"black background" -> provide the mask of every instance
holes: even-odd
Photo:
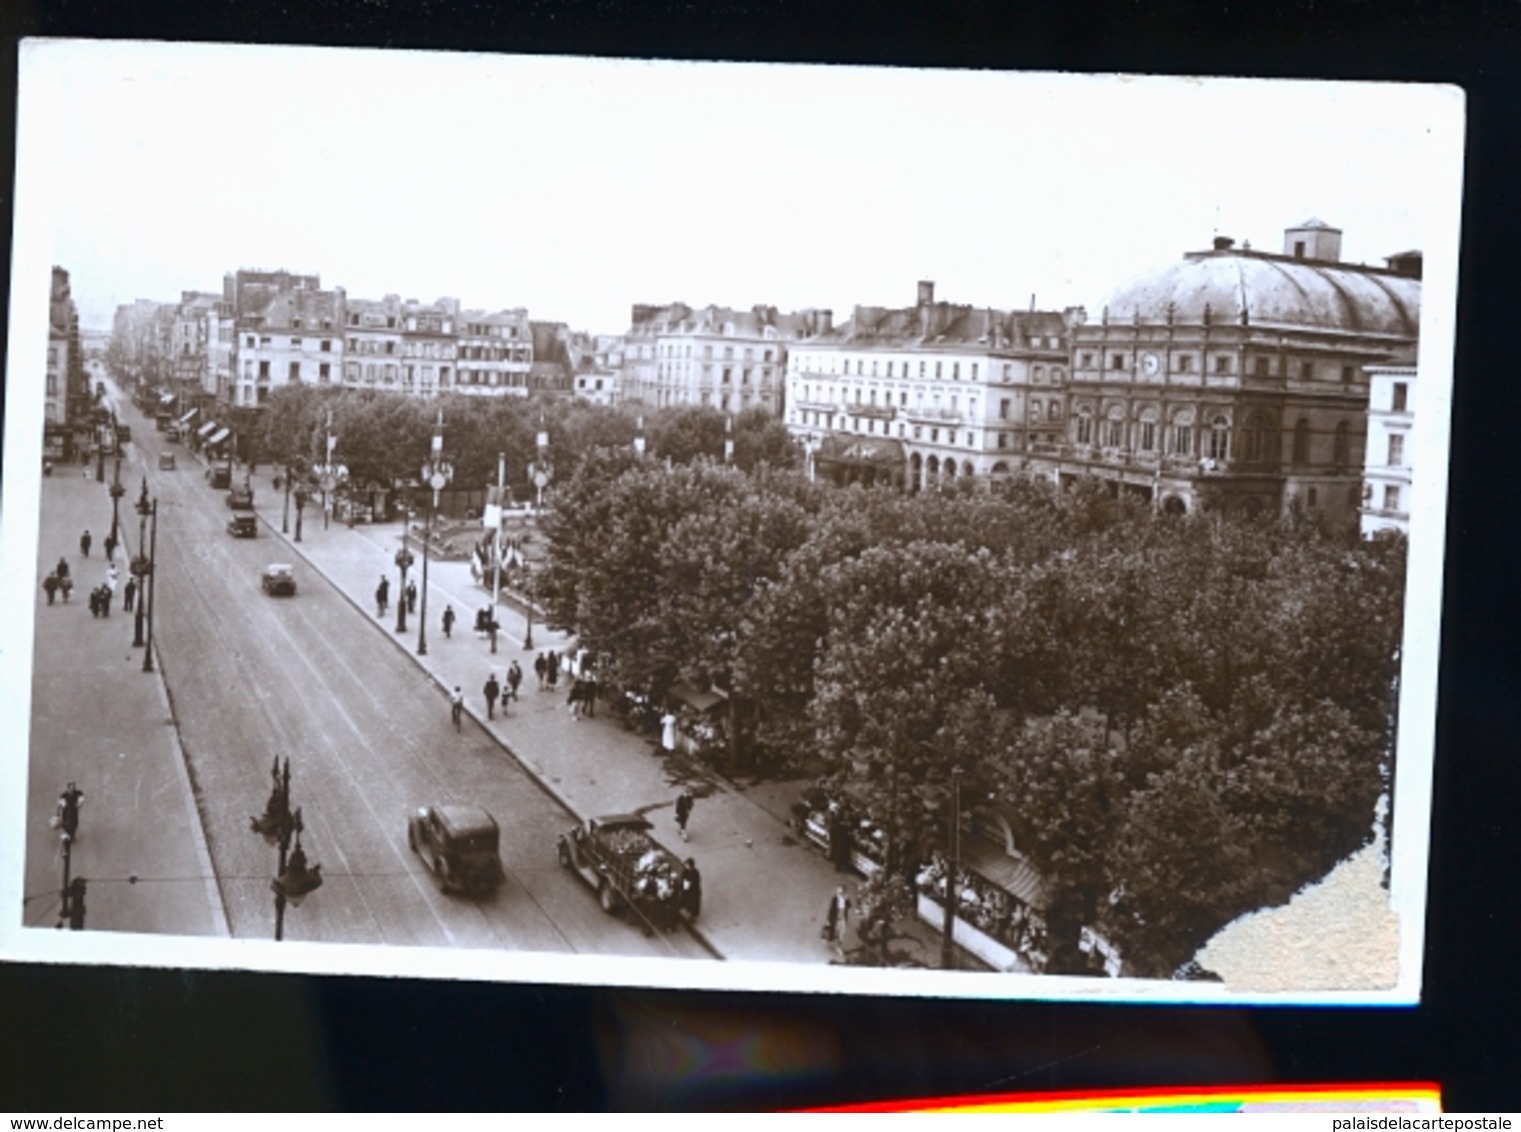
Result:
[[[1468,92],[1468,138],[1425,1000],[1419,1009],[1192,1009],[639,991],[0,964],[0,1109],[74,1112],[281,1109],[455,1110],[792,1107],[973,1092],[1201,1084],[1383,1080],[1438,1081],[1450,1110],[1521,1110],[1516,854],[1520,703],[1517,693],[1518,467],[1514,464],[1521,337],[1517,332],[1517,150],[1521,145],[1521,5],[1426,2],[1080,3],[730,3],[378,2],[344,0],[142,3],[126,14],[107,0],[7,3],[4,89],[15,91],[15,38],[25,35],[207,40],[677,58],[1448,82]],[[1206,138],[1236,161],[1250,137]],[[13,116],[4,115],[4,142],[13,153]]]

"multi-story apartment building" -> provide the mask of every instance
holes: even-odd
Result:
[[[821,471],[836,482],[886,480],[914,490],[968,475],[1006,476],[1021,467],[1030,448],[1062,428],[1062,386],[1076,311],[1003,311],[935,300],[933,281],[920,281],[915,306],[895,309],[857,306],[850,320],[837,329],[825,311],[812,323],[812,335],[793,345],[787,366],[785,424],[808,450],[810,473]]]
[[[403,338],[403,320],[402,303],[399,295],[389,294],[379,301],[344,297],[344,350],[342,383],[349,387],[396,391],[400,388]]]
[[[320,384],[337,383],[342,373],[344,337],[342,293],[303,288],[276,293],[259,308],[240,315],[237,320],[235,362],[237,367],[234,406],[242,408],[264,405],[272,389],[301,382]]]
[[[1366,367],[1413,345],[1418,337],[1421,286],[1419,252],[1392,257],[1383,269],[1341,262],[1341,231],[1314,219],[1285,232],[1282,254],[1260,252],[1219,237],[1211,250],[1186,254],[1182,261],[1144,274],[1114,291],[1096,320],[1075,329],[1067,394],[1066,434],[1060,443],[1039,453],[1042,468],[1059,479],[1092,473],[1173,512],[1215,509],[1278,514],[1295,505],[1355,525],[1361,498],[1368,390]]]
[[[223,305],[222,296],[216,293],[184,291],[178,304],[173,308],[170,332],[170,368],[173,391],[179,396],[181,405],[187,407],[202,400],[209,400],[214,396],[216,387],[212,362],[213,346],[218,334],[218,317]]]
[[[53,266],[50,290],[48,349],[45,374],[44,407],[44,426],[54,426],[51,434],[59,438],[53,446],[59,449],[54,455],[62,455],[62,432],[70,422],[70,401],[78,401],[79,390],[71,388],[72,363],[78,350],[78,323],[76,306],[71,296],[69,272],[61,267]]]
[[[457,369],[454,390],[463,394],[489,396],[510,395],[527,396],[534,357],[532,329],[525,308],[513,308],[490,313],[478,310],[460,312],[457,325]]]
[[[1414,423],[1413,402],[1417,372],[1415,347],[1409,347],[1396,352],[1387,363],[1367,366],[1369,393],[1366,458],[1361,513],[1361,532],[1369,535],[1385,530],[1397,530],[1408,534],[1412,477],[1410,444]]]
[[[758,407],[778,414],[782,407],[788,344],[806,332],[817,312],[779,313],[775,307],[757,306],[746,312],[711,305],[698,311],[681,303],[666,306],[634,305],[630,328],[624,336],[620,397],[626,402],[638,402],[654,407],[706,405],[733,413]]]
[[[443,298],[432,304],[424,304],[408,299],[402,308],[401,392],[426,397],[453,389],[458,345],[457,330],[459,303],[457,299]]]

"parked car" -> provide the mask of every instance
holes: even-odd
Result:
[[[118,424],[116,428],[118,444],[126,444],[131,442],[132,434],[130,426],[125,424]]]
[[[239,485],[231,488],[226,496],[229,508],[247,510],[253,508],[253,491],[249,486]]]
[[[172,453],[161,453],[158,458],[158,466],[159,470],[176,470],[176,456]]]
[[[408,846],[423,859],[444,891],[489,892],[501,881],[503,874],[499,853],[499,827],[492,815],[479,806],[453,804],[422,807],[407,820]]]
[[[178,424],[170,423],[165,430],[167,442],[176,443],[182,441],[183,437],[183,430]]]
[[[234,537],[245,538],[257,537],[258,530],[256,516],[251,512],[234,515],[227,523],[227,532]]]
[[[206,474],[211,486],[215,489],[227,489],[231,487],[232,470],[230,466],[224,465],[215,465],[208,468]]]
[[[679,923],[681,860],[654,840],[651,823],[641,815],[624,813],[585,819],[558,839],[557,851],[560,863],[580,875],[595,891],[602,910],[611,914],[631,908],[649,935],[652,929],[673,930]]]
[[[292,565],[279,563],[267,565],[262,574],[261,583],[265,593],[272,596],[294,596],[297,589]]]

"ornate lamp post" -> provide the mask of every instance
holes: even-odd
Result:
[[[281,533],[289,533],[289,518],[291,494],[291,487],[292,469],[288,459],[284,466],[284,485],[285,489]]]
[[[549,435],[541,412],[540,427],[536,435],[537,458],[528,465],[528,473],[536,489],[536,511],[541,511],[543,504],[543,490],[551,480],[553,470],[548,451],[549,445]],[[531,652],[534,647],[532,634],[533,624],[533,606],[530,582],[531,575],[527,561],[522,559],[522,568],[524,603],[527,621],[524,642],[524,649]]]
[[[157,501],[155,497],[151,503],[149,513],[151,520],[150,549],[145,567],[146,575],[146,587],[140,582],[138,601],[148,606],[145,616],[146,630],[142,671],[151,674],[154,670],[152,641],[153,635],[153,621],[156,610],[156,555]]]
[[[414,562],[414,557],[405,544],[407,519],[404,517],[403,545],[397,552],[394,560],[400,572],[400,585],[397,602],[397,618],[396,633],[403,633],[407,632],[406,619],[406,580],[407,572]]]
[[[330,522],[330,497],[333,490],[348,480],[348,471],[345,465],[334,463],[333,454],[337,439],[331,434],[331,412],[327,419],[327,431],[324,463],[316,464],[312,469],[316,484],[322,494],[323,520],[323,529],[328,531]]]
[[[113,481],[109,489],[109,493],[112,500],[113,514],[110,537],[114,545],[119,539],[119,504],[126,490],[121,481],[121,456],[119,450],[116,456]]]
[[[309,866],[299,838],[304,828],[301,810],[290,806],[290,759],[285,759],[283,772],[277,756],[272,767],[273,786],[263,816],[250,818],[251,831],[261,835],[268,844],[278,848],[278,871],[271,884],[275,902],[275,941],[282,940],[285,908],[287,904],[298,906],[310,892],[321,886],[320,864]]]
[[[135,607],[133,647],[145,647],[144,629],[147,606],[147,577],[150,565],[148,557],[144,552],[147,520],[152,509],[144,476],[141,494],[135,506],[140,516],[140,528],[137,549],[129,564],[129,572],[137,578],[138,592]]]
[[[304,482],[295,488],[294,495],[296,506],[296,527],[294,537],[294,541],[298,543],[302,541],[303,519],[304,508],[310,497],[307,484]]]
[[[453,466],[444,458],[442,448],[442,413],[440,409],[429,458],[421,468],[421,476],[424,482],[431,490],[431,498],[426,535],[423,544],[423,571],[419,620],[417,655],[422,656],[427,654],[426,635],[429,550],[432,536],[433,522],[438,506],[440,492],[452,480]]]

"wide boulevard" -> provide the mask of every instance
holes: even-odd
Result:
[[[646,937],[632,924],[602,913],[592,892],[556,862],[555,839],[574,819],[468,716],[460,733],[451,725],[448,701],[368,611],[358,609],[298,558],[294,597],[267,597],[260,585],[261,570],[272,561],[293,561],[288,546],[264,527],[253,540],[228,535],[226,492],[210,487],[199,465],[118,395],[118,407],[134,431],[122,478],[131,488],[121,510],[136,542],[137,515],[131,508],[146,474],[149,494],[158,498],[156,651],[228,926],[234,938],[271,937],[275,912],[270,885],[277,852],[249,828],[269,797],[273,760],[291,761],[291,804],[302,811],[306,855],[322,865],[323,887],[285,914],[284,937],[293,940],[699,958],[708,956],[686,932]],[[406,818],[424,803],[481,804],[501,822],[504,882],[494,895],[477,898],[443,894],[406,840]],[[162,807],[163,827],[174,829],[192,811],[180,803]],[[108,631],[130,643],[132,619],[120,615],[120,596]],[[85,821],[112,805],[112,799],[91,794]],[[178,455],[179,470],[158,469],[161,451]],[[306,539],[322,538],[320,519],[307,525]],[[153,837],[151,827],[120,836]]]

